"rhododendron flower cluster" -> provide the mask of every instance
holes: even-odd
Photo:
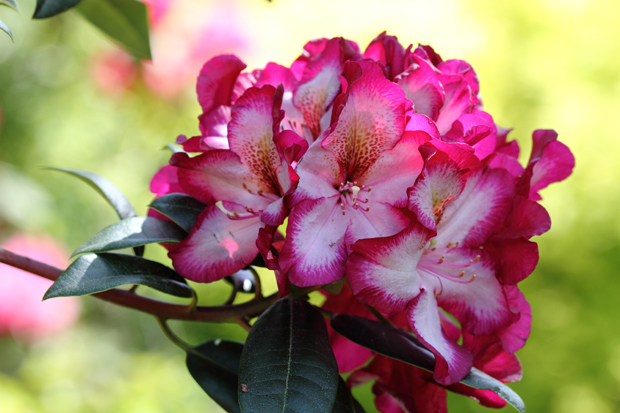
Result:
[[[522,371],[514,352],[522,348],[530,332],[531,310],[517,284],[531,274],[538,261],[538,247],[530,238],[550,230],[550,217],[538,202],[540,189],[569,176],[575,163],[572,154],[552,130],[535,130],[531,157],[525,168],[518,163],[519,147],[483,108],[478,78],[472,67],[463,60],[444,60],[430,46],[403,47],[395,37],[381,34],[362,52],[354,42],[340,38],[314,40],[305,45],[302,55],[287,67],[270,62],[264,69],[244,72],[246,65],[234,55],[221,55],[205,63],[198,79],[197,94],[202,110],[199,136],[177,139],[183,148],[152,180],[157,195],[182,191],[207,205],[186,239],[169,248],[174,267],[184,278],[200,282],[216,281],[246,267],[261,258],[275,272],[282,297],[292,288],[320,286],[346,280],[344,291],[327,299],[324,309],[374,318],[364,305],[371,306],[402,330],[410,332],[436,357],[433,374],[373,353],[331,332],[332,343],[341,371],[355,370],[349,379],[349,386],[373,379],[377,407],[384,412],[445,410],[445,389],[466,394],[491,407],[506,404],[491,391],[475,390],[457,383],[475,366],[504,382],[519,380]]]

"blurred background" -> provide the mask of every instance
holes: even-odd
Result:
[[[488,0],[354,0],[150,0],[153,60],[139,65],[73,11],[45,21],[30,21],[35,0],[20,2],[21,14],[0,7],[0,17],[13,31],[16,43],[0,32],[0,243],[13,250],[63,266],[71,252],[96,232],[117,220],[113,210],[89,186],[64,174],[40,169],[45,165],[90,170],[115,182],[143,216],[153,196],[147,188],[151,177],[170,156],[163,147],[181,134],[197,135],[199,107],[195,95],[195,78],[203,62],[221,52],[236,53],[252,70],[272,61],[288,65],[299,55],[306,40],[318,37],[342,36],[358,42],[362,49],[383,30],[398,36],[402,44],[431,44],[444,59],[459,58],[471,62],[479,76],[485,108],[501,126],[515,128],[510,137],[518,139],[526,159],[533,129],[554,128],[576,156],[577,166],[569,181],[547,188],[542,194],[553,223],[551,232],[538,238],[541,256],[538,268],[521,286],[533,308],[533,330],[527,345],[519,353],[524,369],[523,380],[510,386],[522,396],[530,412],[575,413],[620,413],[620,276],[620,220],[615,220],[620,206],[620,140],[616,129],[620,105],[620,3],[609,0],[555,0],[507,2]],[[67,300],[41,310],[33,309],[47,287],[26,276],[9,286],[7,269],[0,276],[0,309],[5,311],[4,329],[0,328],[0,405],[1,412],[215,412],[219,411],[187,373],[182,352],[165,339],[153,318],[90,298]],[[244,340],[245,331],[233,324],[199,325],[171,323],[173,329],[192,344],[215,338]],[[223,283],[200,286],[201,303],[221,303],[229,288]],[[449,395],[450,412],[481,412],[489,410],[462,396]],[[368,386],[356,391],[368,412],[374,411]],[[147,257],[166,260],[165,251],[159,246],[147,247]],[[19,320],[10,325],[5,316]]]

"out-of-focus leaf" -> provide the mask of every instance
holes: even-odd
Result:
[[[342,378],[340,378],[338,384],[338,388],[336,398],[333,407],[332,413],[365,413],[362,407],[353,396],[350,390]]]
[[[207,206],[188,195],[179,193],[170,193],[162,196],[154,200],[149,206],[151,208],[155,210],[169,218],[189,233],[196,220],[197,216],[204,211]]]
[[[319,310],[301,299],[288,297],[278,301],[259,317],[250,331],[242,354],[239,375],[239,401],[243,412],[332,412],[338,386],[339,375],[336,361],[331,348],[324,320]]]
[[[82,0],[76,9],[83,17],[108,36],[122,44],[130,54],[137,58],[150,60],[151,56],[147,10],[145,3],[133,0]]]
[[[133,217],[122,220],[103,229],[75,251],[72,256],[83,253],[92,252],[103,252],[145,245],[152,243],[175,243],[183,240],[188,234],[174,223],[169,221],[162,220],[150,217]]]
[[[108,180],[94,173],[72,169],[51,167],[46,168],[47,169],[64,172],[77,177],[85,182],[102,195],[111,205],[117,213],[120,219],[123,219],[137,216],[136,211],[124,195],[117,189],[115,185]]]
[[[4,31],[6,33],[10,36],[11,40],[14,41],[12,33],[8,27],[7,25],[0,20],[0,30]]]
[[[82,0],[37,0],[35,11],[33,17],[35,19],[41,19],[51,17],[61,13],[77,5]]]
[[[237,394],[239,365],[243,348],[243,343],[222,340],[218,339],[204,343],[194,348],[203,358],[191,352],[187,352],[186,365],[193,378],[210,397],[229,413],[239,413],[240,409]]]
[[[233,274],[224,278],[227,282],[234,286],[238,291],[246,293],[254,293],[256,288],[256,281],[252,272],[248,270],[241,270]]]
[[[124,284],[138,284],[148,286],[168,294],[183,297],[193,297],[192,289],[183,278],[170,268],[156,262],[129,255],[109,253],[101,254],[88,254],[80,257],[65,270],[45,294],[44,299],[57,297],[87,295],[107,290]]]
[[[434,370],[435,360],[434,354],[423,346],[415,336],[394,327],[375,321],[346,314],[335,314],[331,320],[331,325],[334,330],[351,341],[385,356],[402,361],[431,372]],[[525,406],[521,398],[511,389],[506,385],[477,369],[473,367],[460,383],[474,388],[493,391],[522,413],[525,413]]]
[[[3,5],[11,8],[17,11],[18,11],[18,7],[16,2],[13,0],[0,0],[0,5]]]

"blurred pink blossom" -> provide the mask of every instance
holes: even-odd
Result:
[[[195,17],[194,21],[188,20],[187,9],[188,5],[181,1],[163,0],[147,0],[146,4],[149,9],[153,61],[138,63],[124,51],[119,49],[101,53],[95,57],[91,66],[91,74],[101,90],[113,96],[121,94],[133,86],[139,72],[144,82],[151,91],[164,98],[173,98],[179,95],[198,74],[203,63],[212,57],[224,52],[244,55],[250,48],[249,35],[244,31],[236,5],[230,4],[218,3],[205,7],[198,7],[195,3],[192,9]]]
[[[74,297],[64,298],[57,298],[42,302],[42,298],[47,289],[52,285],[52,281],[0,263],[0,336],[11,335],[17,339],[29,342],[44,338],[56,332],[71,326],[78,318],[81,309],[79,299]],[[66,268],[68,254],[54,239],[43,236],[33,236],[17,233],[1,244],[2,248],[60,268]]]

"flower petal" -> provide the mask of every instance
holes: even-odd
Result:
[[[451,129],[454,122],[463,114],[471,113],[473,109],[473,103],[472,92],[466,81],[462,80],[458,80],[444,85],[445,101],[436,122],[439,131],[443,136]]]
[[[410,301],[419,295],[421,286],[421,281],[416,268],[418,262],[428,241],[434,233],[419,225],[412,225],[394,236],[374,239],[362,239],[355,243],[351,248],[353,252],[348,258],[346,266],[346,276],[350,286],[357,299],[374,307],[382,312],[391,314],[404,311],[407,307]]]
[[[479,247],[503,222],[511,209],[514,195],[514,185],[512,176],[506,171],[502,169],[488,169],[480,170],[468,175],[465,187],[458,198],[446,206],[444,214],[438,226],[438,232],[437,241],[440,246],[458,242],[463,246]]]
[[[405,123],[405,108],[407,101],[401,88],[397,85],[387,80],[377,64],[368,62],[348,62],[345,67],[345,73],[349,74],[348,80],[350,84],[347,93],[346,103],[339,116],[335,126],[322,142],[322,146],[333,153],[349,181],[362,181],[364,174],[380,156],[383,151],[393,148],[403,135]],[[361,71],[361,76],[352,82],[351,76]]]
[[[213,150],[192,158],[183,153],[174,154],[171,159],[171,164],[178,168],[179,181],[186,192],[202,202],[211,204],[221,200],[233,200],[240,204],[249,206],[258,212],[268,205],[272,201],[257,195],[259,191],[265,191],[269,188],[262,187],[263,183],[251,174],[235,153],[224,150]]]
[[[231,106],[231,97],[235,83],[241,71],[247,67],[240,59],[233,55],[219,55],[206,62],[202,68],[198,77],[197,88],[198,100],[205,113],[209,112],[213,109],[220,105]]]
[[[407,189],[414,185],[423,167],[423,159],[419,151],[419,146],[430,138],[425,134],[419,134],[412,132],[405,132],[401,140],[392,148],[381,153],[377,159],[366,172],[363,178],[365,185],[372,187],[372,192],[367,195],[373,199],[398,207],[405,207],[407,203]]]
[[[172,260],[174,268],[185,278],[198,282],[213,282],[231,274],[249,265],[259,252],[256,243],[260,226],[259,217],[253,217],[245,219],[231,219],[215,205],[211,205],[200,214],[188,237],[171,249],[169,256]],[[223,206],[229,211],[241,214],[246,212],[242,206],[229,202],[224,202]]]
[[[439,305],[447,311],[454,315],[461,324],[462,329],[476,335],[488,335],[496,332],[510,325],[518,318],[518,314],[514,314],[510,309],[502,287],[496,276],[494,263],[487,255],[477,256],[478,250],[470,250],[462,248],[454,248],[444,252],[445,261],[442,265],[448,267],[449,263],[463,263],[468,265],[463,268],[458,268],[454,272],[464,271],[463,277],[453,281],[446,279],[442,280],[442,289],[437,298]]]
[[[379,63],[384,67],[386,77],[390,80],[393,80],[396,76],[404,71],[405,59],[405,48],[400,44],[395,36],[390,36],[383,32],[369,44],[362,57],[365,59],[369,59]]]
[[[463,177],[464,171],[443,152],[437,151],[427,162],[425,166],[423,175],[409,193],[409,202],[408,206],[416,215],[420,223],[430,230],[437,231],[437,224],[440,220],[447,204],[457,198],[461,193],[465,185],[465,180]]]
[[[443,87],[437,78],[437,74],[431,64],[424,59],[414,55],[415,64],[397,78],[396,83],[402,87],[405,92],[407,98],[413,102],[415,113],[425,115],[434,120],[437,120],[441,109],[444,104],[444,94]]]
[[[448,339],[442,330],[437,301],[432,291],[422,289],[419,295],[409,304],[408,313],[411,328],[421,342],[435,354],[435,364],[434,377],[437,382],[444,385],[449,385],[460,381],[469,371],[473,364],[473,356],[469,351]]]
[[[343,38],[335,38],[327,41],[321,54],[310,60],[305,66],[300,84],[294,92],[293,102],[301,111],[314,140],[321,134],[320,122],[327,109],[337,95],[340,88],[340,81],[337,77],[342,73],[343,63]]]
[[[347,228],[350,224],[350,219],[342,214],[337,197],[314,200],[305,200],[296,205],[292,210],[289,216],[286,240],[280,255],[279,263],[283,271],[288,271],[290,280],[293,284],[302,287],[328,284],[343,278],[346,258],[345,234]]]
[[[276,88],[266,84],[262,89],[250,88],[237,100],[232,110],[232,118],[228,127],[229,131],[228,136],[231,151],[237,154],[242,162],[247,168],[262,191],[281,196],[281,190],[275,172],[281,163],[279,154],[273,139],[274,122],[277,125],[273,115],[275,111],[279,111],[279,106],[274,106],[274,100],[276,93]]]

